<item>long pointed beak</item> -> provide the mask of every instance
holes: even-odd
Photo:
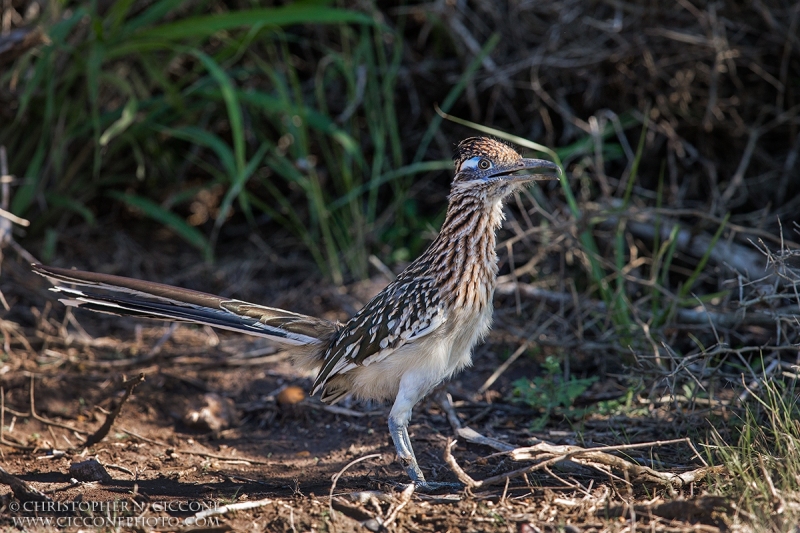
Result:
[[[520,163],[521,168],[519,172],[524,172],[520,175],[527,176],[536,181],[551,180],[559,180],[562,174],[561,168],[553,162],[545,160],[535,159],[522,159]]]
[[[551,161],[536,159],[520,159],[515,167],[516,168],[506,169],[495,175],[497,177],[502,176],[506,178],[517,178],[521,181],[536,181],[559,180],[562,173],[560,167]]]

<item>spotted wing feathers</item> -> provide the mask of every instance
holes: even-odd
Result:
[[[347,322],[338,333],[323,357],[325,362],[314,384],[314,393],[323,388],[331,378],[360,366],[366,366],[380,361],[408,342],[414,341],[434,332],[446,321],[447,315],[438,290],[432,278],[412,278],[393,282]],[[323,401],[330,401],[325,392],[323,396]]]

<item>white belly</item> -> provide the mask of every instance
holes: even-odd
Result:
[[[388,400],[397,398],[402,384],[403,393],[412,406],[440,383],[449,378],[456,372],[471,364],[471,356],[474,345],[485,336],[489,329],[492,317],[491,305],[482,312],[465,313],[462,309],[457,314],[461,320],[448,320],[438,330],[415,341],[409,342],[378,361],[352,369],[347,374],[351,381],[350,391],[356,398]]]

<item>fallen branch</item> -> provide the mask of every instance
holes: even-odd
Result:
[[[462,426],[461,422],[455,409],[452,403],[452,398],[449,393],[442,390],[436,396],[438,402],[446,414],[448,420],[453,430],[458,433]]]
[[[605,447],[589,449],[568,445],[556,445],[544,442],[531,446],[500,452],[516,461],[536,460],[535,464],[481,480],[472,479],[458,464],[452,454],[452,448],[456,445],[456,441],[448,440],[444,455],[444,459],[462,483],[471,488],[475,488],[504,482],[509,479],[539,470],[545,470],[554,464],[568,461],[605,472],[610,468],[623,471],[632,482],[662,484],[677,487],[682,487],[702,479],[710,473],[721,473],[725,469],[721,467],[704,467],[687,472],[677,473],[660,472],[648,467],[642,466],[606,452],[690,442],[687,438]]]
[[[643,211],[633,215],[625,221],[626,229],[635,236],[651,242],[657,236],[663,243],[670,239],[674,230],[676,250],[700,259],[708,252],[710,260],[719,265],[728,265],[733,271],[747,275],[753,279],[761,277],[764,273],[766,265],[763,256],[751,247],[742,245],[725,239],[720,239],[715,242],[712,236],[706,233],[696,233],[696,228],[686,226],[677,222],[670,221],[666,217],[662,218],[658,227],[652,219],[654,214]],[[619,222],[619,218],[611,217],[601,223],[599,227],[610,228],[616,228]],[[764,280],[764,284],[770,284],[776,280],[771,277]]]
[[[633,505],[633,509],[637,515],[646,516],[656,516],[672,520],[679,520],[706,521],[716,513],[730,513],[734,510],[734,506],[726,497],[705,495],[692,500],[659,501],[655,503]],[[630,512],[630,504],[610,506],[597,511],[602,512],[604,517],[626,517]]]
[[[361,526],[369,531],[376,532],[384,530],[382,519],[377,515],[360,506],[351,504],[341,498],[333,498],[330,503],[331,508],[359,523]],[[335,527],[330,529],[335,531]]]
[[[500,452],[509,452],[515,449],[514,447],[502,441],[485,436],[468,427],[463,427],[458,429],[457,433],[459,437],[463,438],[469,442],[486,446],[494,449]]]
[[[10,474],[0,466],[0,482],[11,487],[15,498],[21,502],[32,501],[36,501],[40,502],[47,501],[52,501],[49,497],[38,490],[32,487],[22,480]]]

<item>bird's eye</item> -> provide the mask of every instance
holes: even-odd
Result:
[[[480,169],[485,170],[490,168],[491,167],[491,163],[487,160],[485,159],[481,159],[478,165]]]

